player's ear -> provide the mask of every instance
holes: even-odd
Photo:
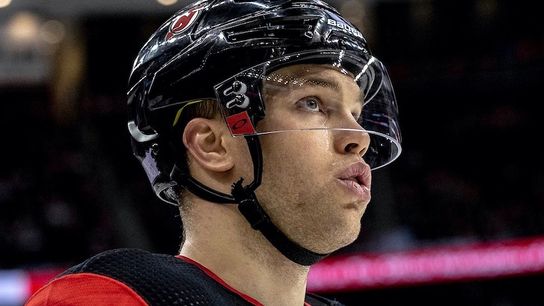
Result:
[[[216,119],[208,119],[199,117],[191,120],[185,127],[183,135],[183,143],[187,149],[188,155],[192,156],[194,161],[198,163],[205,169],[218,172],[225,172],[230,170],[234,167],[234,162],[232,156],[229,151],[227,137],[230,137],[230,133],[225,124]]]

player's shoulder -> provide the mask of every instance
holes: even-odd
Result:
[[[100,276],[127,286],[150,305],[188,305],[198,303],[205,305],[223,305],[227,304],[238,305],[244,305],[238,297],[222,288],[218,283],[211,279],[198,267],[172,255],[152,253],[141,249],[114,249],[103,252],[91,257],[61,274],[56,279],[77,275],[85,277],[91,277]]]
[[[172,255],[153,253],[145,250],[124,248],[110,250],[100,253],[65,271],[63,275],[71,274],[88,273],[102,275],[116,280],[128,285],[136,291],[153,305],[160,304],[159,300],[176,300],[179,292],[184,292],[186,298],[191,299],[201,295],[210,296],[209,292],[216,291],[215,284],[197,267]]]
[[[165,273],[170,274],[176,274],[176,277],[186,277],[194,276],[193,272],[199,272],[187,263],[171,255],[151,253],[145,250],[130,248],[108,250],[95,255],[65,271],[62,275],[81,273],[94,273],[111,277],[123,280],[133,280],[140,279],[155,278]]]

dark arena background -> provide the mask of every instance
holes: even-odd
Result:
[[[544,305],[544,163],[541,144],[543,138],[544,40],[543,1],[459,0],[339,0],[332,3],[363,30],[375,55],[387,65],[397,93],[403,137],[403,154],[392,166],[374,172],[373,200],[363,219],[362,234],[354,244],[340,251],[311,269],[308,289],[350,305]],[[1,131],[0,214],[0,306],[22,305],[29,295],[60,271],[96,253],[110,248],[133,247],[174,254],[178,251],[181,229],[177,209],[156,200],[138,162],[132,156],[126,125],[125,92],[132,61],[150,34],[187,1],[165,0],[112,0],[70,1],[0,0],[0,127]]]

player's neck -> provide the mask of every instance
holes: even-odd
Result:
[[[307,274],[309,269],[294,263],[286,258],[280,253],[258,232],[252,229],[247,222],[239,213],[235,206],[226,205],[224,206],[205,202],[196,204],[198,208],[192,212],[191,220],[186,228],[186,239],[181,251],[181,255],[188,257],[200,263],[210,270],[235,289],[254,298],[266,305],[303,305],[306,287]]]

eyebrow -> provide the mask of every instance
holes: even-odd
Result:
[[[274,83],[278,83],[279,85],[295,86],[301,87],[305,85],[308,85],[316,87],[330,88],[334,90],[340,90],[340,84],[336,80],[323,78],[316,76],[306,78],[302,75],[298,74],[291,76],[280,75],[276,74],[269,75],[267,81]],[[364,93],[362,90],[360,93],[359,101],[362,105],[364,102]]]
[[[334,80],[332,80],[316,77],[312,77],[310,78],[302,78],[303,82],[302,81],[302,85],[308,84],[308,85],[321,87],[330,88],[337,90],[341,89],[339,83]]]
[[[302,75],[297,74],[290,76],[279,74],[273,74],[266,77],[264,80],[273,84],[292,86],[298,86],[309,85],[319,87],[331,88],[336,90],[340,90],[340,86],[338,82],[334,80],[331,80],[319,77],[311,77],[307,78]]]
[[[328,79],[317,77],[312,77],[308,78],[295,78],[303,81],[301,83],[300,81],[300,86],[305,85],[315,86],[318,87],[331,88],[335,90],[340,90],[340,86],[338,82],[335,80]],[[358,102],[364,102],[364,93],[361,89],[360,94],[360,101]]]

